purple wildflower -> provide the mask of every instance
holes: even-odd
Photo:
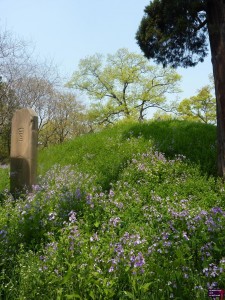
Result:
[[[114,249],[118,256],[122,256],[124,252],[124,250],[121,244],[122,243],[118,243],[116,244]]]
[[[57,215],[58,214],[54,212],[50,212],[52,213],[49,213],[48,218],[50,221],[55,219]]]
[[[76,222],[77,221],[76,216],[76,212],[72,211],[68,214],[69,218],[69,222],[72,224]]]
[[[110,197],[114,197],[115,194],[113,190],[110,189],[109,194]]]
[[[91,194],[88,194],[86,197],[86,202],[89,206],[90,205],[91,208],[94,208],[94,203],[92,201],[93,198]]]
[[[0,230],[0,237],[5,238],[7,234],[7,231],[5,230]]]
[[[223,210],[219,207],[213,207],[211,210],[212,213],[217,214],[222,214],[223,212]]]
[[[138,166],[138,170],[141,171],[145,171],[146,170],[146,166],[143,164],[139,164]]]
[[[223,272],[223,268],[219,267],[216,265],[212,263],[210,264],[209,264],[208,268],[204,268],[203,270],[203,274],[207,277],[215,278],[217,276]]]
[[[99,241],[99,238],[96,232],[95,234],[94,232],[93,236],[90,237],[90,241],[92,242],[95,241]]]
[[[43,188],[39,185],[33,185],[32,188],[34,192],[37,192],[41,190]]]
[[[170,247],[172,244],[172,242],[170,241],[165,241],[163,244],[164,247]]]
[[[209,289],[217,288],[218,287],[218,283],[216,282],[209,283],[208,281],[207,285],[208,289]]]
[[[41,261],[46,262],[47,259],[46,256],[41,255],[39,258]]]
[[[58,243],[56,242],[52,242],[50,243],[49,243],[46,245],[46,249],[49,249],[50,247],[51,251],[56,251],[58,247]]]
[[[133,234],[131,235],[127,232],[126,231],[121,239],[121,241],[123,244],[134,245],[134,246],[145,243],[146,241],[145,239],[141,239],[140,235],[138,234]]]
[[[75,193],[76,199],[80,200],[82,196],[80,188],[77,188]]]
[[[155,248],[159,245],[156,243],[153,244],[153,245],[148,248],[148,254],[150,254],[154,251],[157,249]]]
[[[108,272],[110,273],[114,271],[115,269],[113,265],[109,268]]]
[[[145,264],[145,260],[142,253],[140,251],[136,257],[135,257],[134,261],[134,265],[135,269],[137,267],[141,267]]]
[[[225,264],[225,258],[222,258],[220,261],[221,264]]]
[[[114,217],[110,218],[109,222],[111,226],[112,224],[115,228],[121,221],[122,220],[118,217],[112,218]]]
[[[188,237],[186,232],[183,232],[182,234],[184,239],[187,240],[189,240],[189,237]]]
[[[120,209],[122,209],[124,205],[122,202],[114,202],[115,206]]]

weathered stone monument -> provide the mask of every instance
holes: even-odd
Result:
[[[37,155],[38,133],[38,117],[34,110],[26,108],[18,110],[14,113],[12,121],[11,138],[10,169],[10,191],[14,194],[23,190],[24,188],[30,190],[32,189],[32,185],[36,184],[37,168]]]

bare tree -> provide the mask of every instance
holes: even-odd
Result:
[[[88,128],[85,121],[86,114],[85,113],[85,106],[80,103],[76,98],[74,94],[63,91],[56,91],[54,96],[54,100],[51,107],[51,118],[48,119],[48,122],[43,123],[43,125],[40,129],[40,141],[42,145],[46,147],[50,144],[62,143],[66,140],[79,135],[87,132]]]
[[[27,50],[27,44],[23,41],[15,38],[10,32],[5,30],[6,31],[0,31],[0,137],[1,143],[0,154],[0,158],[3,159],[8,156],[10,143],[10,125],[13,113],[15,109],[19,107],[19,103],[15,93],[12,86],[13,81],[17,78],[19,73],[18,71],[25,63],[29,58]]]
[[[0,32],[0,136],[1,144],[7,145],[7,150],[2,151],[5,153],[9,150],[10,136],[10,127],[12,116],[15,110],[19,108],[28,107],[33,108],[39,116],[39,130],[41,143],[46,146],[50,143],[56,143],[61,142],[70,137],[86,131],[83,120],[82,122],[84,108],[74,95],[66,92],[56,67],[53,62],[45,61],[41,62],[36,59],[34,60],[30,45],[14,37],[9,31]],[[2,150],[0,147],[0,160]]]

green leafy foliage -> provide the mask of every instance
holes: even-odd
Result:
[[[174,67],[181,66],[186,67],[191,66],[195,66],[199,61],[202,62],[207,54],[207,48],[208,44],[207,37],[206,14],[206,1],[202,0],[190,1],[183,0],[179,1],[173,0],[153,0],[145,9],[145,14],[141,22],[136,36],[137,42],[147,58],[153,58],[157,63],[161,63],[165,66],[170,65]]]
[[[79,64],[78,69],[73,75],[68,86],[86,94],[92,102],[90,113],[89,115],[92,122],[99,123],[112,123],[116,120],[123,118],[136,119],[144,119],[147,110],[151,107],[160,107],[164,105],[166,101],[166,93],[175,93],[179,91],[178,84],[180,77],[175,70],[168,68],[162,68],[153,66],[148,63],[148,60],[141,55],[130,52],[124,48],[118,50],[115,54],[107,56],[106,61],[102,55],[98,54],[93,55],[81,60]]]
[[[40,169],[42,174],[32,192],[15,199],[6,191],[2,191],[2,197],[0,215],[0,252],[1,270],[0,293],[2,299],[148,299],[207,299],[207,290],[210,286],[224,288],[224,262],[225,194],[224,183],[219,179],[210,175],[215,148],[209,156],[208,147],[215,139],[215,126],[181,121],[165,121],[142,124],[132,123],[121,124],[98,133],[84,136],[67,143],[42,151],[40,159]],[[198,146],[197,137],[207,140],[202,146]],[[84,159],[85,152],[89,158],[94,155],[94,159]],[[210,165],[204,166],[207,159],[212,161]],[[119,171],[114,173],[114,162]],[[77,156],[70,157],[79,148]],[[103,189],[102,182],[108,189]]]
[[[202,88],[201,88],[196,96],[190,97],[189,99],[185,99],[181,101],[177,109],[178,112],[181,116],[181,118],[191,120],[198,121],[206,123],[211,123],[215,124],[216,122],[216,100],[211,93],[211,88],[210,86],[206,86]]]

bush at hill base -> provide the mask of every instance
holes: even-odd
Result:
[[[218,179],[201,175],[201,170],[179,154],[173,159],[167,159],[164,154],[153,150],[133,155],[120,174],[117,181],[113,183],[107,192],[96,186],[96,178],[68,166],[64,167],[55,166],[42,177],[39,185],[35,187],[32,194],[26,194],[16,201],[6,192],[2,201],[0,215],[1,299],[153,299],[208,299],[207,292],[209,287],[225,288],[225,204],[225,196],[224,185]]]

